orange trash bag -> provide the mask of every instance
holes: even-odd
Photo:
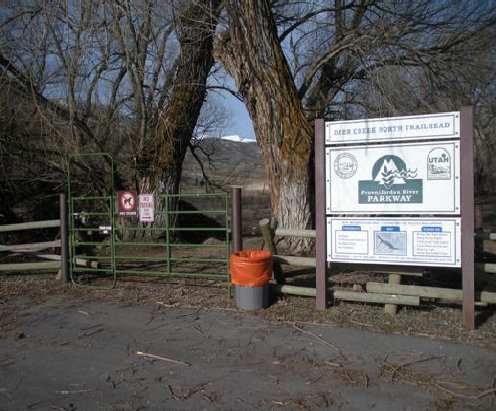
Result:
[[[254,287],[263,286],[268,284],[272,274],[272,256],[269,251],[253,250],[246,250],[230,254],[230,270],[232,283],[236,285]]]

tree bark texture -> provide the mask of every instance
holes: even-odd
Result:
[[[158,122],[150,132],[155,138],[148,139],[146,144],[136,158],[136,187],[139,193],[155,193],[156,197],[155,211],[156,215],[154,225],[164,226],[163,214],[165,203],[160,198],[161,194],[178,194],[182,171],[183,161],[204,101],[206,97],[206,82],[214,61],[213,56],[213,39],[219,10],[220,0],[199,0],[180,10],[177,20],[177,33],[180,46],[180,53],[175,62],[171,92],[163,108],[159,107]],[[169,201],[169,207],[177,207],[177,201]]]
[[[180,13],[178,20],[178,40],[180,44],[180,53],[175,63],[175,69],[172,90],[166,105],[161,112],[154,132],[156,138],[148,140],[148,144],[139,155],[136,160],[136,184],[138,191],[142,193],[171,194],[178,194],[182,170],[182,166],[188,145],[191,139],[204,101],[206,97],[206,81],[213,63],[213,40],[217,19],[220,0],[201,0],[194,2]],[[157,212],[162,211],[163,203],[157,205]]]
[[[277,30],[268,0],[226,0],[225,4],[230,18],[230,28],[217,36],[214,51],[215,57],[235,80],[239,92],[242,96],[253,124],[268,176],[271,194],[272,214],[277,220],[280,227],[305,229],[310,228],[311,223],[309,171],[309,162],[312,149],[312,129],[304,114],[292,76],[278,39]]]

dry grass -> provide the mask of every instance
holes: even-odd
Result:
[[[445,372],[435,372],[428,370],[421,366],[431,363],[429,369],[432,369],[432,363],[444,362],[443,358],[432,357],[426,358],[420,357],[406,362],[400,363],[387,359],[382,364],[379,371],[379,378],[384,381],[389,382],[397,382],[421,387],[436,391],[450,398],[450,402],[454,402],[459,399],[468,400],[477,400],[487,396],[492,396],[496,400],[496,376],[492,386],[480,386],[466,383],[462,378],[460,370],[453,370],[449,373]],[[443,370],[443,364],[435,364],[439,370]]]

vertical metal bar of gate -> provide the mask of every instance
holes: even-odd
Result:
[[[104,286],[96,286],[96,288],[113,288],[116,283],[115,245],[114,204],[114,166],[112,157],[107,153],[79,153],[70,157],[68,161],[68,191],[69,213],[69,239],[70,243],[69,252],[69,273],[72,283],[77,286],[90,286],[85,284],[80,284],[76,279],[76,274],[100,277],[105,273],[110,273],[112,280],[110,285]],[[110,194],[101,196],[74,196],[72,190],[72,166],[78,158],[80,160],[89,157],[101,157],[106,158],[110,168]],[[109,242],[79,241],[78,237],[78,233],[84,231],[93,233],[100,231],[100,227],[90,227],[78,228],[75,219],[76,215],[84,217],[106,217],[110,228],[109,233]],[[101,256],[77,255],[77,246],[109,246],[110,255],[105,257]],[[92,210],[76,211],[76,204],[79,202],[90,202],[93,201],[103,201],[108,202],[107,206],[108,212],[100,212]],[[99,261],[107,261],[104,268],[99,267]],[[82,262],[86,263],[85,268],[78,267]]]

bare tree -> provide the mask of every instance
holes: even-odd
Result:
[[[367,115],[392,115],[404,112],[404,107],[395,104],[386,97],[392,87],[384,88],[385,73],[392,72],[398,80],[407,83],[412,70],[421,78],[436,77],[452,66],[449,62],[466,60],[462,45],[494,27],[496,10],[493,3],[479,5],[460,2],[432,2],[427,0],[382,2],[365,0],[322,2],[296,2],[260,0],[225,0],[229,22],[225,30],[217,36],[215,50],[216,58],[234,79],[250,115],[264,159],[272,195],[272,214],[283,227],[308,228],[311,223],[311,177],[312,129],[309,121],[322,116],[334,119]],[[419,112],[429,107],[417,97],[415,111]]]
[[[229,30],[224,31],[216,40],[216,57],[227,71],[234,79],[252,120],[258,143],[262,152],[271,190],[272,213],[283,227],[309,228],[311,222],[309,180],[309,161],[312,148],[312,129],[305,116],[292,74],[288,65],[278,38],[274,17],[268,1],[255,1],[249,0],[244,2],[226,1],[230,22]]]
[[[117,186],[134,186],[140,191],[160,194],[177,192],[181,173],[181,165],[206,95],[206,80],[213,64],[212,47],[220,0],[176,1],[90,0],[74,1],[22,0],[2,6],[0,54],[1,85],[17,91],[37,109],[37,118],[49,132],[39,134],[40,144],[47,148],[45,160],[59,170],[59,176],[65,176],[68,156],[82,152],[109,152],[117,161]],[[83,161],[76,164],[81,181],[87,181],[88,174],[95,176],[96,171]],[[108,180],[102,179],[94,189],[107,190]]]

